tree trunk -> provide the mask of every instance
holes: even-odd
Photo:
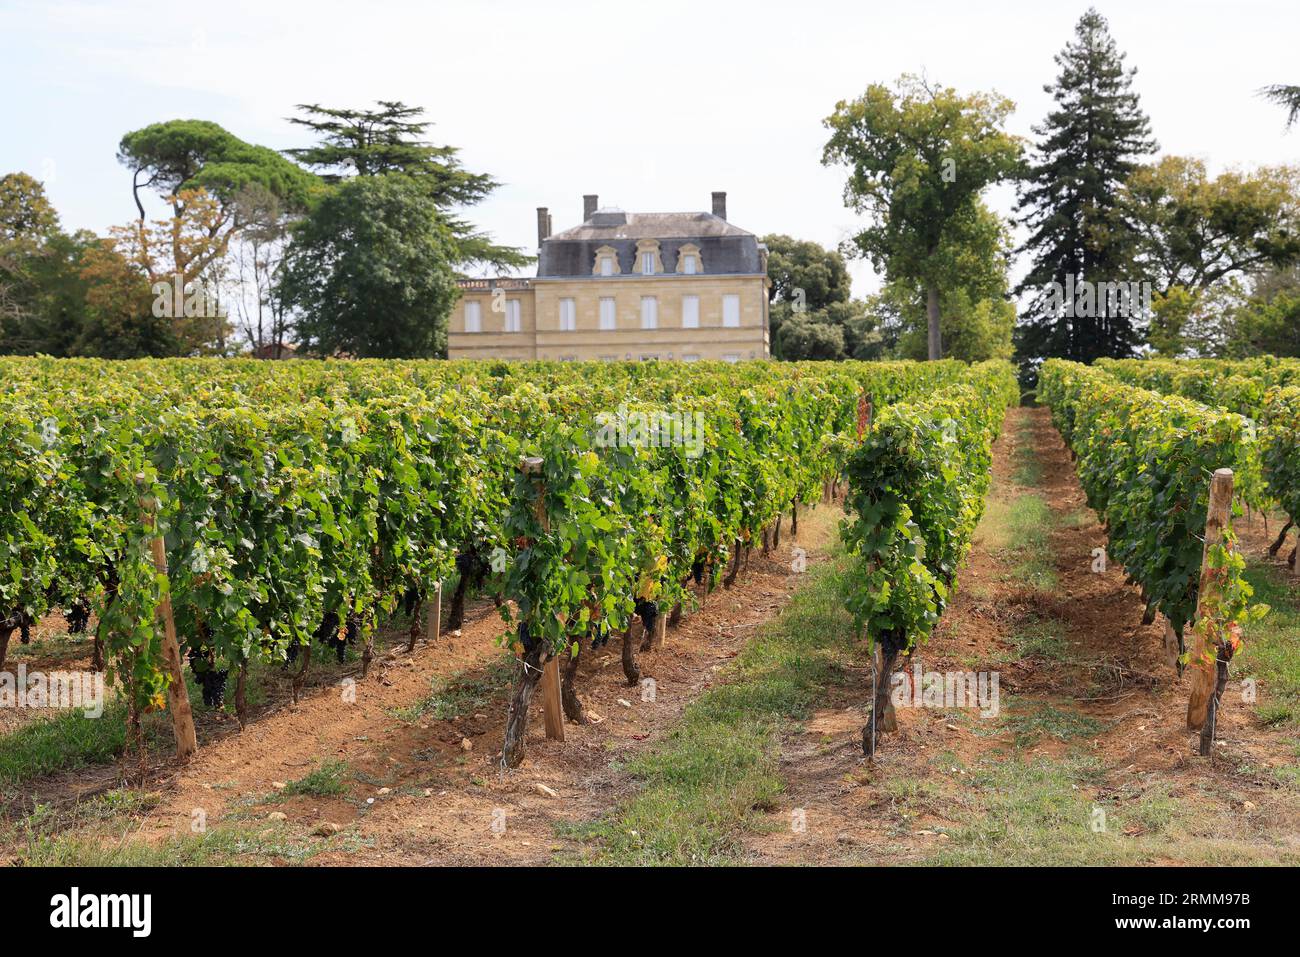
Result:
[[[792,541],[797,538],[798,528],[798,513],[797,508],[798,504],[797,500],[791,503],[791,526],[790,533]]]
[[[1281,530],[1277,538],[1269,548],[1268,553],[1270,557],[1275,557],[1285,542],[1289,530],[1293,527],[1293,522],[1288,520]]]
[[[869,715],[869,719],[862,732],[863,753],[867,756],[873,758],[880,731],[886,729],[893,730],[889,709],[891,705],[890,698],[890,680],[900,649],[896,648],[889,650],[882,643],[881,667],[878,673],[874,697]]]
[[[678,602],[674,606],[669,616],[668,623],[671,626],[675,628],[680,624],[682,613],[682,603]]]
[[[248,662],[246,661],[241,664],[237,680],[235,695],[235,703],[236,713],[241,729],[245,728],[247,724],[247,713],[246,684],[248,668]]]
[[[734,584],[739,570],[741,542],[738,538],[733,545],[733,553],[732,566],[723,583],[726,588],[731,588]]]
[[[311,660],[312,645],[309,641],[301,650],[302,658],[302,663],[298,673],[294,677],[291,684],[292,703],[297,704],[299,699],[299,694],[301,689]]]
[[[928,334],[927,340],[928,346],[928,360],[936,360],[942,358],[942,346],[940,328],[940,315],[939,290],[932,286],[926,289],[926,303]]]
[[[577,653],[571,653],[569,660],[565,663],[562,678],[562,702],[565,717],[577,724],[583,725],[588,722],[580,699],[576,693],[576,679],[578,674],[581,646],[579,642],[577,646]]]
[[[629,686],[636,686],[641,678],[641,673],[635,659],[635,651],[633,641],[633,637],[635,622],[635,617],[628,625],[623,634],[622,659],[622,666]]]
[[[14,628],[7,625],[0,627],[0,668],[2,668],[6,660],[7,650]]]
[[[542,675],[543,644],[539,641],[523,655],[521,671],[512,693],[503,745],[502,760],[505,767],[516,768],[521,764],[524,757],[529,704]]]
[[[772,547],[775,548],[779,547],[780,543],[780,534],[783,515],[778,514],[773,527],[773,534]]]
[[[422,630],[421,615],[424,603],[422,598],[417,597],[411,616],[408,632],[408,640],[407,653],[413,653]]]
[[[453,631],[463,627],[465,594],[469,576],[462,574],[459,578],[456,588],[453,594],[448,623],[448,629]]]
[[[1221,707],[1221,701],[1228,679],[1228,665],[1233,653],[1231,644],[1221,643],[1218,648],[1216,658],[1217,679],[1213,694],[1208,704],[1206,718],[1201,729],[1199,752],[1200,756],[1209,756],[1212,752],[1212,748],[1217,726],[1217,717]]]

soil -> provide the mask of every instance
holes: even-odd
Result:
[[[443,636],[435,645],[421,639],[412,655],[399,646],[376,659],[368,678],[318,688],[295,703],[280,703],[240,732],[229,717],[210,718],[198,755],[184,768],[157,767],[151,785],[161,800],[133,826],[136,838],[151,841],[190,834],[199,811],[210,830],[228,821],[244,828],[281,813],[289,833],[329,844],[306,860],[312,865],[544,864],[580,845],[557,834],[565,825],[598,818],[632,793],[633,785],[620,769],[628,758],[662,740],[689,701],[708,687],[759,626],[776,616],[799,583],[791,545],[804,549],[808,567],[824,560],[841,512],[824,505],[801,515],[797,542],[788,541],[788,522],[780,544],[766,559],[755,548],[732,589],[716,588],[698,609],[686,613],[657,651],[637,653],[643,676],[655,679],[654,701],[643,700],[642,688],[628,686],[622,669],[620,637],[594,652],[584,649],[577,686],[591,723],[567,723],[564,743],[545,739],[540,694],[533,696],[523,766],[511,772],[499,766],[509,684],[491,678],[509,669],[499,640],[507,626],[489,601],[469,605],[461,633]],[[439,680],[485,684],[493,690],[470,711],[441,719],[412,713]],[[332,761],[346,762],[345,793],[328,796],[303,795],[272,800],[279,788]],[[114,777],[114,769],[99,768],[62,776],[37,785],[75,791]],[[311,835],[321,825],[337,825],[340,832],[328,838]]]
[[[1212,761],[1195,756],[1200,734],[1184,727],[1191,677],[1181,678],[1165,649],[1163,621],[1142,625],[1144,606],[1136,587],[1125,584],[1125,570],[1112,563],[1102,573],[1094,572],[1094,551],[1106,546],[1106,534],[1087,505],[1067,449],[1044,408],[1013,408],[994,449],[992,498],[1010,499],[1026,491],[1015,484],[1018,445],[1027,440],[1042,476],[1031,489],[1045,498],[1055,518],[1049,541],[1058,584],[1046,593],[1015,579],[982,525],[959,577],[958,592],[933,636],[904,666],[920,661],[925,671],[999,670],[1001,696],[1027,712],[1041,706],[1072,710],[1096,721],[1103,730],[1083,740],[1105,767],[1096,797],[1156,779],[1177,799],[1200,799],[1212,791],[1224,807],[1252,807],[1277,830],[1300,834],[1294,801],[1274,802],[1278,784],[1258,772],[1288,762],[1284,732],[1261,727],[1251,708],[1225,699]],[[855,666],[864,692],[845,694],[819,711],[800,732],[786,736],[781,764],[788,791],[763,828],[747,842],[751,862],[770,864],[903,863],[927,858],[946,837],[937,829],[954,825],[939,802],[901,834],[895,817],[883,811],[892,804],[887,783],[941,774],[932,762],[941,754],[955,754],[958,774],[984,754],[1007,752],[1014,739],[978,719],[955,721],[950,710],[914,707],[897,709],[898,731],[883,736],[874,764],[863,757],[859,740],[871,683],[870,659],[861,654]],[[1067,656],[1020,656],[1010,638],[1016,624],[1034,618],[1063,622]],[[1238,522],[1239,544],[1252,558],[1263,558],[1271,539],[1260,517]],[[1068,745],[1049,736],[1027,751],[1025,757],[1059,757]],[[801,808],[807,829],[796,833],[789,824],[792,810]]]

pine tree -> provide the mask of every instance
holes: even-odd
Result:
[[[314,146],[284,150],[286,154],[321,173],[326,182],[336,184],[351,176],[401,175],[410,178],[432,200],[452,233],[457,265],[486,264],[502,269],[526,265],[533,260],[516,248],[498,245],[468,223],[451,214],[451,208],[474,205],[487,197],[499,185],[491,176],[466,170],[460,163],[456,147],[432,144],[423,139],[430,122],[421,118],[425,110],[396,101],[378,101],[376,110],[339,109],[304,103],[296,108],[304,115],[289,120],[318,134],[321,141]]]
[[[1054,85],[1045,86],[1058,105],[1034,131],[1039,138],[1035,159],[1026,170],[1019,197],[1020,220],[1032,233],[1020,251],[1032,254],[1033,266],[1015,291],[1032,294],[1016,335],[1021,361],[1057,356],[1088,362],[1102,356],[1121,357],[1131,355],[1142,334],[1132,310],[1093,307],[1091,316],[1069,316],[1051,284],[1070,285],[1136,281],[1133,269],[1135,229],[1121,205],[1120,188],[1138,164],[1138,158],[1158,149],[1131,83],[1136,70],[1126,68],[1104,18],[1091,7],[1075,26],[1075,37],[1055,59],[1061,70]]]

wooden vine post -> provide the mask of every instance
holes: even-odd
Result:
[[[164,629],[162,644],[163,657],[170,679],[167,691],[177,749],[177,759],[185,762],[197,752],[196,731],[184,676],[169,590],[160,595],[158,610]],[[150,546],[154,565],[158,574],[164,578],[169,574],[164,539],[157,531],[157,501],[151,496],[143,496],[140,501],[145,529],[150,533]]]
[[[541,682],[545,732],[547,740],[565,741],[565,725],[562,700],[562,685],[558,657],[548,651],[542,671]],[[534,507],[536,517],[543,531],[549,531],[549,521],[546,513],[544,485],[539,481]],[[541,458],[525,458],[521,466],[526,475],[540,476],[543,462]]]
[[[442,592],[442,582],[435,582],[430,598],[426,622],[426,637],[430,643],[437,642],[440,636],[441,606]]]
[[[1189,660],[1192,686],[1187,715],[1188,730],[1202,730],[1200,754],[1208,756],[1213,739],[1215,719],[1227,674],[1227,666],[1232,654],[1232,647],[1225,633],[1221,633],[1230,623],[1215,622],[1212,617],[1221,588],[1220,576],[1209,564],[1209,553],[1212,548],[1222,543],[1230,515],[1234,475],[1231,469],[1223,468],[1215,472],[1211,481],[1197,609]]]

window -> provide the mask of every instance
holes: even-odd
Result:
[[[738,363],[740,360],[740,354],[736,353],[728,353],[723,355],[723,361],[730,363]]]
[[[659,361],[659,354],[641,354],[639,357],[639,361],[645,362],[648,361]]]
[[[593,275],[607,277],[617,275],[621,271],[618,262],[618,252],[613,246],[603,245],[596,249],[593,270]]]
[[[663,272],[663,265],[660,256],[660,244],[658,240],[652,239],[637,240],[634,264],[634,272],[648,276],[656,275]]]
[[[465,302],[464,325],[464,331],[467,333],[477,333],[481,332],[481,304],[477,301],[471,300]]]
[[[682,301],[682,328],[699,328],[699,297],[696,295],[684,295]]]
[[[693,243],[683,243],[678,250],[676,268],[678,273],[685,275],[695,275],[703,272],[701,255],[699,247]]]
[[[605,331],[616,330],[616,312],[615,299],[612,297],[601,297],[600,302],[599,325],[600,330]]]
[[[574,331],[576,328],[576,313],[575,300],[572,298],[561,298],[559,301],[559,327],[561,331]]]
[[[506,306],[504,331],[517,333],[521,331],[521,303],[519,299],[507,299],[505,305]]]
[[[641,299],[641,328],[649,330],[657,329],[657,321],[658,317],[657,304],[657,298],[652,296],[643,296]]]
[[[699,354],[683,354],[682,361],[688,363],[693,362],[697,362],[700,358]]]
[[[740,323],[740,303],[738,295],[723,295],[723,327],[739,327]]]

